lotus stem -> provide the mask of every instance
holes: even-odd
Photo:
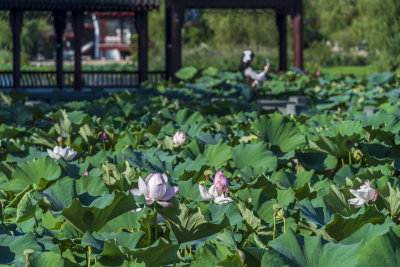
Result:
[[[284,216],[280,217],[282,218],[284,225],[284,234],[286,231],[286,221]]]
[[[123,163],[125,160],[124,159],[124,155],[125,151],[129,146],[130,145],[125,145],[125,146],[122,150],[122,159]]]
[[[67,143],[68,148],[71,148],[71,139],[70,134],[68,134]]]
[[[341,159],[342,163],[342,167],[346,166],[345,165],[343,156]]]
[[[192,254],[192,247],[193,246],[189,245],[189,256],[193,255]]]
[[[158,224],[157,219],[156,203],[157,202],[154,202],[154,210],[155,224],[154,223],[155,227],[155,240],[153,241],[157,241],[158,236],[156,235],[158,235],[157,230],[158,230],[157,227]]]
[[[274,215],[273,226],[273,239],[274,241],[276,234],[275,236],[276,226],[276,211],[274,211]]]
[[[88,267],[92,266],[91,265],[91,255],[90,257],[91,253],[91,246],[88,246]]]
[[[4,200],[1,200],[1,213],[2,211],[1,216],[1,220],[3,224],[4,221],[4,207],[5,209],[4,204]]]

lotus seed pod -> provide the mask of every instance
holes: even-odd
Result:
[[[354,159],[359,160],[361,160],[363,158],[363,154],[361,150],[359,149],[357,149],[353,151],[353,155]]]

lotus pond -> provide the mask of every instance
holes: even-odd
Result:
[[[297,116],[285,116],[273,111],[266,111],[255,103],[219,101],[222,97],[239,97],[234,86],[240,82],[240,75],[211,69],[200,72],[192,68],[187,68],[178,73],[184,81],[174,85],[166,83],[148,84],[136,92],[121,92],[99,100],[25,106],[26,96],[15,93],[1,93],[0,128],[0,195],[1,209],[0,240],[0,264],[7,266],[210,266],[400,266],[400,194],[398,181],[400,166],[399,76],[391,73],[373,74],[366,78],[342,77],[334,75],[306,76],[294,71],[283,74],[270,74],[260,90],[261,97],[271,99],[286,99],[292,95],[302,95],[308,99],[308,110]]]

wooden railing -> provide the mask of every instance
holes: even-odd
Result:
[[[122,88],[137,87],[139,83],[139,71],[120,71],[116,72],[104,71],[83,71],[81,76],[82,78],[82,83],[83,87],[94,88]],[[38,71],[34,72],[28,71],[22,71],[21,73],[20,88],[57,88],[57,77],[55,71]],[[13,73],[9,71],[7,72],[0,72],[0,88],[13,88]],[[163,71],[148,71],[148,82],[158,82],[166,79],[166,73]],[[74,71],[65,71],[63,74],[63,87],[73,87],[74,83]]]

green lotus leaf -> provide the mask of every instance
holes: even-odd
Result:
[[[80,232],[83,234],[87,231],[93,232],[98,231],[106,224],[113,219],[124,213],[136,208],[133,196],[129,194],[128,196],[123,193],[116,191],[112,193],[96,199],[87,206],[82,205],[77,198],[73,199],[70,206],[62,211],[62,216]]]
[[[266,145],[261,143],[255,144],[248,144],[240,143],[239,145],[233,148],[233,160],[236,168],[240,169],[244,169],[246,167],[251,167],[252,171],[251,173],[242,171],[240,172],[248,178],[250,178],[252,173],[253,177],[266,172],[275,170],[277,166],[277,159],[272,152],[267,149]]]
[[[327,225],[326,225],[325,229],[328,234],[337,241],[340,241],[350,236],[357,231],[364,225],[368,223],[378,224],[384,222],[384,218],[383,214],[378,211],[375,207],[371,206],[366,208],[362,207],[358,213],[350,217],[344,218],[338,214],[334,214],[334,220]]]
[[[224,216],[223,220],[215,223],[207,221],[201,212],[199,208],[195,208],[191,209],[180,203],[175,199],[172,200],[173,206],[171,207],[162,208],[157,208],[163,216],[168,224],[171,228],[179,242],[186,242],[210,236],[217,233],[217,232],[226,227],[229,226],[229,222],[228,217]]]
[[[185,67],[183,68],[182,68],[175,73],[175,76],[180,79],[184,80],[188,80],[194,78],[198,71],[196,68],[192,67]]]
[[[306,142],[304,135],[300,131],[295,124],[286,117],[280,114],[276,113],[268,117],[262,116],[252,124],[253,129],[257,132],[261,139],[267,142],[271,143],[272,146],[278,146],[282,152],[289,152],[295,150],[296,148],[304,146]]]
[[[45,189],[48,186],[49,182],[55,180],[60,177],[61,173],[61,169],[55,161],[49,157],[42,157],[37,160],[32,162],[26,162],[17,167],[13,173],[11,177],[10,184],[13,190],[21,190],[31,184],[34,184],[41,190]]]
[[[264,259],[264,257],[269,257],[271,252],[267,251],[263,258],[263,261],[269,262],[269,266],[277,266],[283,262],[290,266],[313,267],[325,266],[332,267],[337,266],[338,262],[340,262],[341,266],[355,266],[358,253],[363,246],[363,243],[348,245],[328,243],[322,239],[322,236],[305,236],[297,235],[290,229],[288,229],[285,234],[280,235],[277,239],[270,241],[269,246],[275,251],[271,255],[274,259],[273,261]],[[281,260],[277,259],[277,254],[279,254]]]
[[[145,248],[131,249],[123,246],[119,246],[115,239],[108,240],[104,242],[104,249],[100,256],[100,263],[108,266],[112,265],[116,265],[120,266],[123,262],[125,260],[136,262],[144,262],[148,266],[160,266],[172,263],[179,260],[177,253],[178,251],[179,245],[175,244],[170,244],[165,238],[159,238],[155,243],[150,246]]]
[[[207,158],[211,166],[218,170],[225,165],[228,161],[228,160],[232,159],[233,154],[232,153],[232,148],[228,145],[221,141],[216,145],[206,145],[204,152],[205,159],[206,158]]]

